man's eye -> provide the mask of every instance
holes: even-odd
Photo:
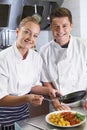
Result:
[[[53,26],[54,29],[58,29],[60,27],[58,26]]]
[[[64,28],[68,27],[68,25],[63,25]]]
[[[35,35],[33,36],[36,38],[39,36]]]

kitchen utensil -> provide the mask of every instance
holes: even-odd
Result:
[[[40,127],[39,126],[32,123],[26,122],[25,120],[25,123],[36,128],[40,129],[41,130],[46,130],[44,128]]]
[[[86,97],[86,90],[80,90],[82,91],[77,91],[72,93],[66,94],[68,95],[61,96],[58,94],[56,98],[52,99],[44,98],[44,100],[51,101],[55,101],[57,99],[61,102],[68,104],[66,103],[71,103],[81,100],[85,95]]]
[[[41,17],[37,12],[37,5],[36,4],[34,5],[35,9],[35,14],[33,14],[33,17],[39,22],[41,22]]]

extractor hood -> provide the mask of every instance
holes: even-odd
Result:
[[[35,12],[35,4],[37,7],[37,13],[41,16],[41,20],[40,25],[41,23],[41,30],[49,30],[50,21],[49,20],[49,16],[53,8],[54,9],[57,5],[59,8],[62,4],[64,0],[0,0],[0,5],[3,6],[2,11],[2,13],[0,10],[0,28],[7,28],[13,30],[15,30],[19,23],[21,19],[27,16],[32,16]],[[5,17],[1,17],[1,15],[3,16]],[[6,8],[3,7],[6,6]],[[7,13],[4,13],[5,12]]]

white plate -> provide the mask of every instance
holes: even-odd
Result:
[[[82,113],[76,111],[68,110],[64,110],[62,111],[58,111],[52,112],[46,115],[45,119],[47,123],[57,127],[61,127],[65,128],[66,127],[74,127],[78,126],[82,124],[86,121],[86,116]],[[69,112],[78,113],[85,116],[85,119],[79,123],[71,126],[59,126],[54,124],[49,121],[49,118],[51,114],[59,114],[63,112]]]

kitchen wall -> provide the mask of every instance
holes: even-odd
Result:
[[[48,30],[44,31],[41,31],[39,37],[38,36],[36,48],[39,52],[41,46],[45,45],[46,44],[50,41],[51,41],[53,37],[52,34],[51,30],[47,31]]]
[[[51,31],[47,31],[43,30],[45,31],[41,31],[39,36],[37,40],[36,49],[37,50],[39,51],[41,46],[46,45],[44,44],[48,44],[46,43],[52,39]]]
[[[81,37],[83,37],[87,38],[87,0],[80,0],[80,8],[81,22]]]

